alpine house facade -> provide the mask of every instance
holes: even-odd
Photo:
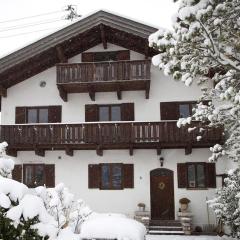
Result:
[[[194,217],[194,224],[200,225],[215,221],[211,211],[207,209],[206,200],[212,198],[216,189],[222,185],[222,175],[225,171],[224,162],[212,163],[207,162],[210,155],[209,147],[217,143],[223,143],[223,138],[220,129],[209,129],[203,133],[202,141],[197,141],[194,132],[188,133],[188,128],[177,128],[176,123],[178,118],[189,116],[200,94],[198,86],[187,88],[181,83],[172,81],[151,64],[151,57],[158,53],[148,47],[148,36],[158,30],[150,26],[104,11],[99,11],[59,31],[0,59],[0,77],[1,113],[0,140],[8,142],[8,154],[15,157],[16,166],[12,177],[32,187],[44,184],[49,187],[63,181],[75,195],[85,200],[93,210],[101,212],[116,212],[134,216],[138,203],[144,203],[152,219],[176,219],[179,208],[179,199],[185,197],[191,200],[190,207]],[[200,127],[201,123],[195,122],[191,126]]]

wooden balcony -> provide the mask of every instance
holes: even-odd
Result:
[[[217,143],[223,144],[222,128],[209,128],[204,131],[201,141],[197,141],[196,136],[196,132],[188,133],[188,127],[177,128],[176,121],[166,121],[164,122],[139,122],[97,123],[67,124],[12,125],[0,125],[0,141],[7,141],[9,145],[8,150],[8,154],[16,156],[18,151],[35,151],[36,155],[44,156],[46,150],[65,150],[66,154],[73,156],[73,150],[96,150],[98,155],[103,155],[103,150],[112,149],[128,149],[131,156],[134,149],[156,149],[158,154],[162,153],[160,149],[181,148],[185,149],[185,154],[190,154],[193,148],[200,148],[209,147]],[[195,122],[191,126],[201,127],[201,123]]]
[[[135,61],[128,61],[106,62],[77,63],[71,64],[57,64],[57,84],[61,98],[66,102],[68,93],[89,93],[90,98],[94,101],[96,92],[116,92],[118,99],[122,99],[122,91],[137,91],[141,90],[145,91],[145,95],[147,99],[149,98],[150,80],[150,76],[151,60],[139,60]]]

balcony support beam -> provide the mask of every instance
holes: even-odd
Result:
[[[161,155],[161,151],[162,152],[160,147],[158,147],[157,150],[157,155]]]
[[[106,34],[104,27],[103,23],[102,25],[101,23],[100,26],[101,38],[103,45],[104,49],[107,49],[107,45]]]
[[[74,154],[73,149],[72,149],[68,147],[66,147],[65,151],[66,155],[71,156],[75,155]]]
[[[36,148],[35,151],[35,155],[42,156],[40,157],[45,157],[45,150],[43,149]]]
[[[192,144],[190,143],[186,145],[188,146],[185,147],[185,155],[188,155],[192,153]]]
[[[101,146],[99,144],[96,148],[96,152],[98,156],[103,156],[103,150]]]
[[[68,101],[68,95],[66,91],[63,90],[65,89],[61,88],[63,87],[58,85],[59,94],[63,101],[66,102]]]
[[[6,154],[13,157],[17,157],[17,150],[15,149],[7,149]]]
[[[147,99],[149,99],[150,86],[150,82],[148,82],[150,81],[146,82],[146,84],[145,97]]]
[[[122,98],[122,90],[121,92],[120,87],[118,87],[117,92],[117,96],[118,100],[121,100]]]
[[[67,57],[65,55],[61,46],[57,46],[56,49],[57,56],[61,64],[62,63],[67,63],[68,61]]]
[[[129,155],[132,156],[133,156],[134,152],[132,143],[131,145],[130,143],[129,151]]]

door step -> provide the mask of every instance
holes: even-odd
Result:
[[[151,220],[149,226],[148,234],[153,235],[184,235],[183,229],[181,224],[180,221],[172,220]]]

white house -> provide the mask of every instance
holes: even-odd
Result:
[[[151,57],[158,52],[148,47],[148,35],[158,30],[150,26],[104,11],[98,11],[61,30],[50,35],[5,57],[0,60],[0,74],[1,114],[0,138],[9,143],[8,153],[16,158],[16,165],[13,177],[32,187],[44,184],[51,187],[60,182],[64,182],[76,196],[85,200],[93,210],[101,212],[118,212],[133,216],[138,207],[138,203],[145,203],[147,211],[151,211],[151,219],[176,220],[179,209],[179,199],[185,197],[191,200],[190,209],[192,211],[194,224],[199,226],[216,222],[206,203],[206,199],[211,199],[214,195],[216,188],[222,186],[222,177],[227,168],[225,162],[209,163],[208,159],[210,155],[209,147],[224,140],[220,129],[209,129],[203,132],[202,141],[197,141],[195,132],[188,133],[188,128],[178,128],[175,123],[179,117],[186,117],[192,112],[192,108],[201,94],[198,85],[189,88],[164,76],[162,72],[151,64]],[[191,125],[199,127],[200,123],[195,122]]]

